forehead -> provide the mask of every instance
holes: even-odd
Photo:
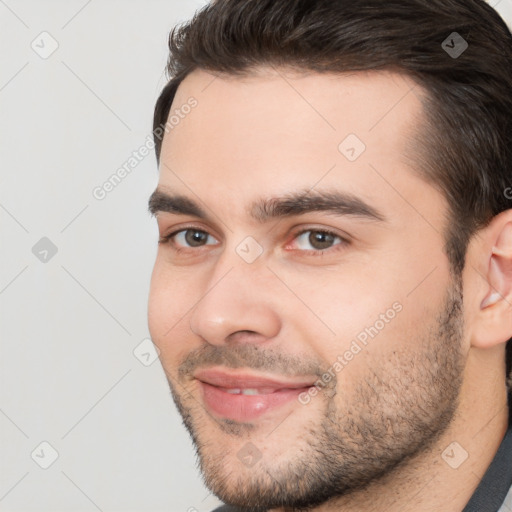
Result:
[[[216,75],[199,69],[188,75],[179,87],[170,111],[176,121],[163,139],[160,172],[160,183],[184,193],[194,192],[204,196],[249,198],[249,194],[266,195],[284,194],[294,188],[328,187],[337,186],[372,200],[379,192],[387,192],[390,200],[396,200],[396,192],[389,191],[389,183],[399,183],[406,195],[409,187],[428,187],[414,172],[415,161],[411,156],[411,135],[423,124],[421,97],[425,91],[406,75],[385,71],[377,71],[336,74],[332,73],[298,72],[287,68],[256,68],[247,76]],[[193,97],[198,104],[192,109],[183,107]]]
[[[423,88],[406,75],[388,71],[377,71],[342,73],[317,73],[278,68],[261,67],[251,70],[247,76],[236,76],[224,74],[212,74],[203,70],[196,70],[187,76],[179,87],[172,106],[172,110],[181,107],[191,95],[198,100],[200,108],[195,110],[193,117],[200,125],[217,117],[215,128],[207,123],[201,127],[214,136],[221,129],[233,129],[232,135],[245,136],[248,131],[239,132],[237,128],[247,128],[254,135],[253,127],[266,126],[271,137],[273,130],[279,129],[290,134],[308,136],[311,140],[320,139],[325,140],[326,136],[333,135],[335,140],[349,130],[364,135],[369,143],[390,128],[397,137],[405,125],[421,121],[421,104],[419,98],[425,92]],[[237,119],[236,127],[228,122]],[[245,127],[240,123],[245,118]]]

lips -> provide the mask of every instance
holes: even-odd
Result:
[[[200,383],[201,397],[207,409],[216,416],[237,421],[252,421],[264,414],[276,409],[297,398],[303,392],[308,390],[314,383],[313,379],[280,380],[246,373],[230,373],[217,369],[208,369],[196,372],[194,376]]]
[[[231,374],[219,370],[209,369],[196,372],[195,378],[203,382],[220,388],[229,389],[252,389],[263,390],[262,394],[266,394],[281,390],[286,390],[304,388],[312,386],[315,380],[285,381],[280,381],[273,379],[260,376],[238,373]]]

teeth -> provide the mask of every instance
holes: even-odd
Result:
[[[243,389],[242,392],[242,394],[247,395],[256,395],[261,394],[255,389]]]
[[[269,394],[274,392],[276,390],[264,388],[266,389],[259,389],[251,388],[243,389],[237,388],[234,388],[230,389],[224,389],[227,393],[232,394],[254,395]]]

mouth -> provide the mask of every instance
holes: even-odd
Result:
[[[281,408],[291,401],[296,400],[301,393],[306,392],[313,386],[314,379],[310,378],[306,379],[282,380],[244,373],[229,373],[216,369],[209,369],[196,372],[194,376],[200,383],[201,398],[208,411],[214,415],[223,418],[241,422],[246,422],[254,420],[267,413]]]

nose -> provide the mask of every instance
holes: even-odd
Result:
[[[193,333],[202,338],[210,344],[219,345],[230,343],[262,343],[277,336],[281,328],[281,321],[276,308],[274,288],[276,283],[271,283],[273,274],[263,265],[248,264],[241,262],[221,271],[220,267],[213,273],[203,296],[196,305],[190,316],[190,327]]]

